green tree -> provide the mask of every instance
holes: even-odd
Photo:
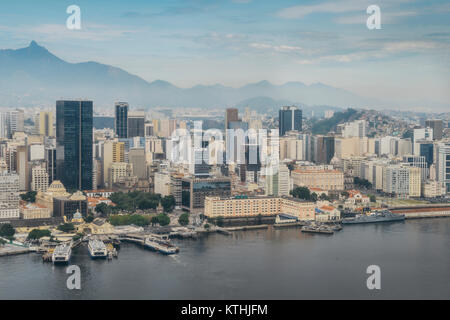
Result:
[[[8,242],[3,239],[0,239],[0,246],[2,246]]]
[[[310,199],[308,199],[314,202],[316,202],[318,199],[318,197],[316,193],[312,193]]]
[[[2,224],[0,227],[0,236],[10,239],[12,239],[15,233],[15,230],[11,224]]]
[[[371,195],[369,196],[370,202],[375,203],[377,200],[375,195]]]
[[[127,225],[131,225],[131,224],[139,226],[145,226],[149,225],[151,220],[149,216],[136,214],[130,215],[124,215],[121,214],[117,215],[110,215],[109,218],[109,222],[114,226]]]
[[[172,212],[175,207],[176,202],[174,196],[172,195],[168,195],[170,196],[166,196],[161,199],[161,205],[163,206],[164,210],[164,212]]]
[[[187,213],[183,213],[179,218],[178,221],[180,225],[185,226],[189,224],[189,215]]]
[[[97,204],[94,210],[102,216],[107,216],[110,212],[110,208],[106,203],[102,202],[98,204]]]
[[[84,219],[84,221],[87,223],[89,223],[93,222],[94,218],[95,217],[91,214],[87,215]]]
[[[311,200],[311,194],[310,190],[306,187],[295,187],[291,192],[291,194],[293,197],[305,200]]]
[[[51,232],[47,229],[42,230],[38,229],[34,229],[28,234],[27,239],[31,240],[35,240],[39,239],[43,237],[49,237],[51,236]]]
[[[69,233],[75,231],[75,226],[71,223],[65,223],[60,225],[56,228],[59,230],[65,233]]]
[[[153,216],[151,219],[151,225],[154,226],[157,224],[158,224],[158,218],[157,216]]]
[[[159,225],[164,226],[169,225],[170,223],[170,217],[166,214],[162,213],[157,216],[157,217]]]
[[[368,180],[359,178],[360,177],[354,177],[354,184],[360,187],[366,188],[367,189],[371,189],[372,187],[372,185]]]
[[[328,197],[325,193],[321,193],[319,197],[320,200],[324,200],[328,201],[330,200],[329,195]]]
[[[210,229],[210,226],[207,222],[204,226],[205,229],[208,230]]]
[[[30,202],[34,203],[36,201],[36,197],[37,193],[36,191],[28,191],[27,193],[23,194],[20,195],[21,199],[24,201]]]
[[[144,210],[152,208],[154,208],[154,205],[152,201],[148,199],[140,199],[138,203],[138,207],[140,210]]]

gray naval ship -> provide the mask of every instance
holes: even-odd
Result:
[[[369,214],[358,215],[353,218],[347,218],[343,219],[342,224],[358,224],[367,223],[388,222],[401,221],[405,220],[405,215],[401,214],[393,214],[391,211],[387,210],[379,210],[381,211],[376,211]]]

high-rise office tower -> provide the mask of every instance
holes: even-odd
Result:
[[[238,110],[235,108],[228,108],[227,110],[226,108],[225,121],[225,129],[229,129],[229,123],[233,121],[239,121],[238,114]]]
[[[53,113],[51,112],[41,111],[36,114],[35,121],[35,130],[36,134],[42,135],[45,136],[52,136],[54,135],[53,130]]]
[[[116,134],[118,138],[127,138],[128,136],[128,110],[129,106],[128,103],[124,102],[116,102],[115,105],[115,134]]]
[[[437,145],[437,153],[436,151],[437,156],[436,163],[436,175],[438,181],[445,184],[445,189],[447,194],[450,194],[450,144],[446,143],[442,143]]]
[[[32,165],[31,170],[31,179],[30,183],[31,185],[30,189],[33,191],[39,191],[46,192],[49,185],[49,177],[44,162],[37,162]]]
[[[16,169],[19,176],[19,190],[22,191],[28,191],[29,185],[29,155],[27,146],[17,146],[16,151]]]
[[[145,112],[143,111],[134,111],[128,113],[128,138],[139,137],[145,137]]]
[[[302,131],[302,111],[297,108],[293,106],[289,107],[290,106],[286,106],[279,110],[279,137],[284,136],[286,132],[291,131]]]
[[[429,169],[431,166],[434,162],[434,143],[426,141],[420,142],[421,141],[418,142],[419,148],[419,155],[425,157],[425,160]]]
[[[313,150],[313,161],[319,164],[329,164],[335,153],[335,140],[334,136],[313,136],[313,142],[312,146]]]
[[[0,138],[11,138],[15,132],[24,132],[24,111],[19,109],[15,109],[17,110],[6,112],[0,112]]]
[[[19,194],[19,176],[14,173],[8,173],[4,171],[0,173],[0,220],[9,219],[17,219],[20,217],[19,202],[20,199]]]
[[[171,137],[172,133],[176,130],[176,119],[161,119],[160,122],[160,131],[159,133],[161,137],[167,137],[165,138]]]
[[[425,121],[425,126],[433,129],[433,140],[440,140],[442,139],[443,131],[443,120],[439,119],[431,119]]]
[[[92,190],[93,152],[93,101],[83,101],[85,100],[69,101],[64,100],[56,102],[56,131],[57,153],[57,163],[58,177],[67,189]]]
[[[15,133],[16,132],[23,132],[24,130],[24,111],[20,109],[16,109],[16,110],[10,112],[10,126],[11,134]]]
[[[55,180],[57,180],[56,158],[56,148],[46,148],[45,151],[45,156],[46,170],[48,174],[49,184],[49,185]]]
[[[147,176],[145,150],[144,148],[131,148],[129,152],[129,161],[133,166],[133,175],[138,177],[140,179],[145,179]]]
[[[428,141],[432,141],[433,139],[433,129],[429,127],[425,127],[427,128],[417,128],[413,130],[413,152],[415,155],[419,155],[420,150],[420,146],[418,145],[418,141],[421,140]]]

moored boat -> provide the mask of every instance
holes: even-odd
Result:
[[[89,255],[90,253],[91,258],[95,259],[100,258],[98,259],[107,258],[108,254],[107,248],[103,242],[103,241],[95,239],[90,239],[88,245]]]
[[[58,245],[54,250],[52,254],[52,260],[53,264],[66,264],[70,261],[72,251],[70,243],[66,243],[64,244]]]

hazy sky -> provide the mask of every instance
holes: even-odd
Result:
[[[26,46],[31,40],[35,40],[58,56],[70,62],[95,61],[120,67],[149,81],[163,79],[182,87],[189,87],[198,84],[222,84],[235,87],[251,82],[267,80],[277,84],[293,81],[309,83],[320,82],[348,90],[367,97],[376,97],[392,101],[410,101],[422,107],[432,101],[449,104],[450,100],[450,2],[446,0],[439,1],[389,0],[329,0],[323,1],[293,0],[130,0],[126,1],[108,0],[35,1],[22,0],[18,1],[0,1],[0,48],[17,48]],[[82,31],[66,30],[67,6],[77,4],[81,9]],[[381,9],[381,30],[370,30],[366,27],[367,7],[376,3]]]

